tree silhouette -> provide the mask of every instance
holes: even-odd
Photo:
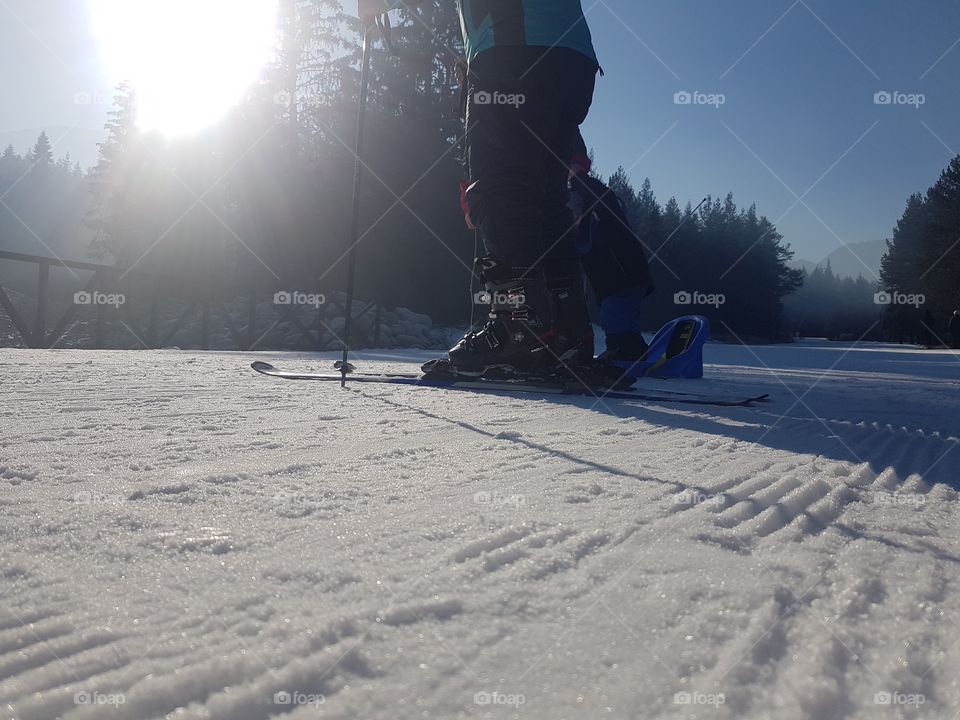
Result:
[[[925,195],[915,194],[908,199],[905,209],[894,230],[893,237],[887,241],[887,250],[881,262],[881,286],[888,291],[923,297],[926,309],[938,316],[947,316],[960,306],[960,156],[956,156]],[[919,312],[914,312],[915,320],[919,322]]]
[[[30,160],[33,170],[44,172],[48,170],[52,167],[54,161],[53,156],[53,150],[48,136],[46,132],[42,130],[30,155]]]

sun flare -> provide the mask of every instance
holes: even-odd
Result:
[[[129,82],[137,93],[137,117],[140,128],[176,135],[191,133],[217,122],[236,104],[259,75],[269,58],[276,41],[276,0],[91,0],[93,25],[104,64],[112,80]]]

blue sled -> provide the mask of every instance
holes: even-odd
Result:
[[[703,377],[703,346],[710,338],[710,325],[706,316],[692,315],[675,319],[666,324],[655,336],[643,358],[634,362],[616,362],[615,364],[627,371],[628,376],[636,378],[646,377],[698,379]]]

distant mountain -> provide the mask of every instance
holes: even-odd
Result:
[[[882,257],[886,250],[886,242],[882,239],[855,243],[838,248],[818,262],[813,262],[803,259],[797,259],[790,263],[791,268],[803,268],[809,273],[817,266],[824,266],[829,262],[834,274],[840,277],[856,277],[861,274],[867,280],[874,281],[878,279],[881,261]]]
[[[825,258],[823,264],[829,261],[835,275],[856,277],[862,275],[869,280],[875,280],[879,275],[880,266],[882,257],[886,250],[886,242],[884,239],[855,243],[839,248]]]
[[[788,263],[791,268],[796,269],[803,269],[808,274],[812,272],[816,267],[818,263],[803,259],[797,259]]]

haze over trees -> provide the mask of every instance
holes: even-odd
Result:
[[[895,227],[891,238],[885,241],[886,250],[882,257],[879,278],[848,277],[835,273],[829,261],[806,274],[803,286],[785,300],[785,321],[802,335],[847,340],[883,340],[895,342],[921,342],[931,318],[935,344],[946,344],[948,338],[947,325],[954,310],[960,309],[960,159],[955,157],[926,194],[916,193],[908,198],[904,212]],[[862,243],[849,248],[850,253],[872,243]]]
[[[83,225],[83,218],[90,202],[90,194],[86,176],[82,169],[71,161],[69,154],[57,160],[47,133],[41,133],[32,149],[21,154],[11,144],[0,153],[0,249],[27,254],[83,259],[89,246],[90,234]],[[22,291],[30,289],[35,281],[35,272],[25,272],[25,266],[0,262],[0,284]]]
[[[785,315],[787,327],[800,336],[852,341],[889,339],[897,341],[901,338],[885,334],[886,328],[883,322],[882,308],[876,304],[877,286],[875,281],[868,280],[861,275],[855,278],[835,274],[829,262],[824,267],[818,266],[808,273],[804,272],[804,283],[796,292],[785,299]]]

